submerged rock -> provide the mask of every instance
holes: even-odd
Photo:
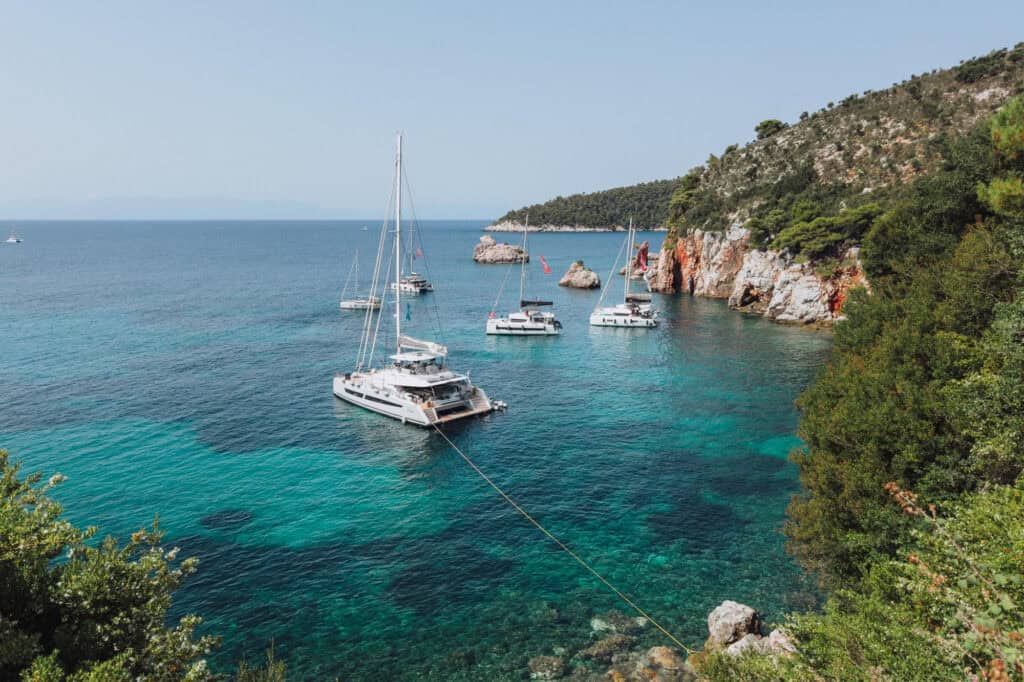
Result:
[[[592,631],[596,633],[602,633],[606,632],[617,634],[635,635],[647,627],[649,621],[642,617],[629,617],[616,610],[612,610],[591,619],[590,623]]]
[[[612,662],[613,655],[629,650],[634,642],[634,638],[627,635],[619,634],[614,634],[600,640],[589,647],[579,652],[579,656],[583,658],[606,663]]]
[[[489,235],[483,235],[474,249],[473,260],[483,264],[500,264],[529,262],[529,255],[520,247],[505,243],[499,243]]]
[[[593,271],[584,265],[583,261],[575,261],[566,273],[560,280],[558,284],[562,286],[574,288],[588,289],[599,288],[601,285],[600,277]]]
[[[241,527],[250,522],[254,516],[251,511],[240,509],[229,509],[216,512],[202,517],[200,520],[201,525],[205,528],[213,530],[233,530]]]
[[[551,680],[561,678],[566,672],[567,668],[563,659],[555,656],[542,656],[544,655],[531,658],[528,663],[531,679],[544,680]]]

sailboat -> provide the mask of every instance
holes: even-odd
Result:
[[[23,241],[21,237],[17,236],[15,232],[12,230],[9,236],[5,241],[5,243],[12,244],[19,244]]]
[[[524,256],[521,260],[519,299],[520,310],[501,317],[496,317],[493,309],[487,321],[486,334],[491,335],[540,336],[561,334],[562,325],[552,312],[538,310],[539,307],[554,305],[552,301],[524,298],[525,282],[526,278],[528,217],[523,232],[523,244],[522,249]],[[502,295],[499,289],[499,300]]]
[[[505,408],[504,402],[491,400],[482,389],[472,384],[468,375],[454,372],[447,365],[448,349],[439,343],[413,338],[402,333],[401,297],[404,291],[400,285],[401,279],[402,137],[399,133],[397,142],[395,186],[394,260],[392,265],[395,278],[391,288],[394,292],[394,352],[385,363],[374,365],[377,343],[383,311],[367,310],[355,370],[334,376],[332,387],[335,396],[350,403],[395,419],[421,426],[433,426]],[[386,221],[382,231],[371,291],[371,297],[377,289],[384,257],[388,225]]]
[[[353,261],[341,295],[341,299],[339,305],[341,310],[353,310],[380,309],[382,301],[380,297],[369,295],[365,297],[361,297],[357,294],[356,298],[346,299],[346,293],[351,282],[353,282],[353,274],[355,284],[358,288],[358,249],[354,254]]]
[[[609,278],[597,307],[590,316],[590,326],[604,326],[638,328],[649,328],[657,326],[657,312],[652,309],[651,293],[639,293],[633,294],[629,292],[632,272],[632,258],[635,235],[632,218],[630,218],[629,229],[626,242],[627,252],[627,260],[623,302],[610,307],[600,306],[612,278]],[[612,272],[616,271],[614,264]]]

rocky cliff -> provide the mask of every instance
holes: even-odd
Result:
[[[484,235],[480,239],[478,244],[474,247],[473,260],[483,264],[497,264],[529,262],[529,256],[521,247],[505,243],[498,243],[492,236]]]
[[[829,324],[842,318],[842,305],[850,288],[867,285],[856,247],[847,251],[839,267],[831,268],[828,275],[819,274],[812,263],[802,262],[788,253],[754,249],[750,245],[750,232],[738,222],[723,232],[707,232],[697,229],[663,246],[651,284],[653,290],[663,293],[681,293],[727,299],[731,308],[758,314],[779,322]]]

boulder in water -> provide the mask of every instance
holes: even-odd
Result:
[[[529,255],[520,247],[505,243],[499,243],[489,235],[483,235],[480,239],[473,252],[473,260],[482,264],[500,264],[529,262]]]
[[[558,285],[575,288],[586,289],[600,288],[601,284],[600,277],[593,271],[584,265],[583,261],[579,260],[574,263],[560,280]]]

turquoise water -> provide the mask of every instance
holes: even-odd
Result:
[[[353,362],[362,316],[338,311],[337,300],[355,246],[365,270],[376,241],[376,223],[29,223],[18,226],[25,243],[0,249],[0,443],[28,468],[70,476],[57,492],[71,520],[123,537],[159,514],[168,542],[201,559],[200,570],[177,596],[174,613],[198,612],[224,641],[213,663],[226,671],[242,655],[257,659],[271,639],[295,679],[522,679],[528,657],[588,643],[590,616],[624,605],[502,502],[436,435],[367,413],[332,398],[330,377]],[[506,267],[474,265],[470,257],[483,223],[430,221],[421,230],[436,294],[411,301],[411,332],[429,336],[436,302],[453,364],[511,409],[448,429],[453,440],[534,515],[691,646],[703,642],[707,612],[725,598],[751,603],[772,618],[813,598],[777,532],[797,477],[785,454],[796,444],[794,398],[824,361],[831,341],[827,334],[775,325],[729,311],[722,301],[656,296],[664,324],[652,331],[589,328],[586,321],[600,294],[556,287],[557,277],[580,257],[605,276],[623,237],[615,234],[544,234],[531,237],[531,293],[554,299],[564,336],[545,339],[486,337],[482,331]],[[499,311],[515,302],[515,276]],[[539,254],[552,265],[553,275],[540,274]]]

